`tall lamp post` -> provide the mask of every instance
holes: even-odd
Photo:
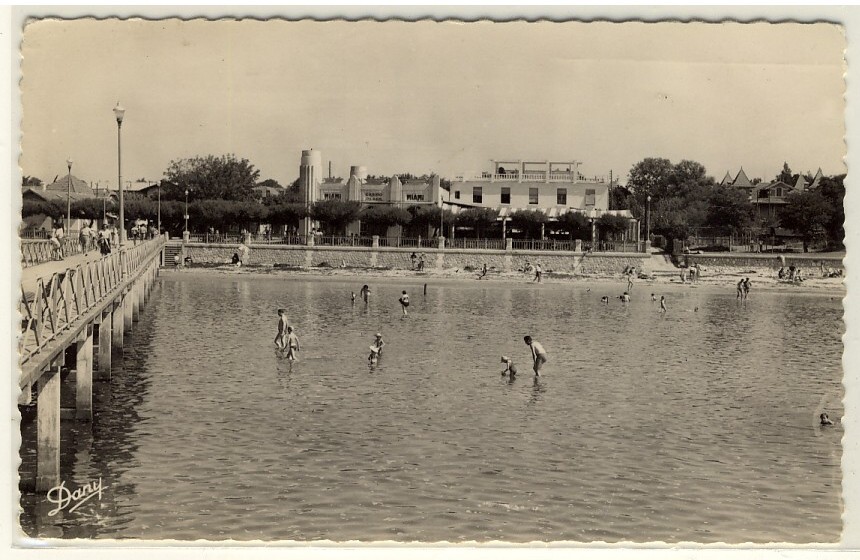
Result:
[[[158,187],[158,201],[157,222],[157,226],[158,234],[161,235],[161,182],[159,182]]]
[[[73,161],[70,157],[66,161],[68,169],[67,197],[67,208],[66,223],[64,228],[66,235],[71,235],[71,229],[70,231],[71,221],[70,201],[71,197],[71,172]]]
[[[650,240],[650,207],[651,197],[649,194],[646,199],[646,242]]]
[[[188,210],[188,199],[189,191],[187,188],[185,191],[185,212],[184,217],[185,221],[184,236],[186,242],[190,236],[188,229],[188,221],[189,217]]]
[[[121,249],[125,244],[126,238],[126,234],[124,222],[124,192],[122,183],[121,162],[121,126],[123,121],[125,110],[118,102],[113,111],[115,115],[118,129],[118,177],[119,199],[119,244]]]

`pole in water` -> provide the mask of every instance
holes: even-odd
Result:
[[[423,287],[423,293],[426,297],[427,289],[427,284],[425,283]]]

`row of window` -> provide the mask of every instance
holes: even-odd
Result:
[[[558,188],[556,195],[556,205],[567,205],[567,188]],[[510,187],[501,187],[500,200],[500,204],[511,204],[511,191]],[[595,206],[596,189],[585,189],[585,206]],[[529,205],[535,205],[539,204],[539,189],[532,186],[529,190]],[[482,187],[473,187],[472,202],[476,204],[483,204],[483,196]],[[455,191],[455,199],[460,199],[460,191]]]

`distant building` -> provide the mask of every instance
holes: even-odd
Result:
[[[762,182],[752,185],[742,167],[733,180],[728,172],[721,183],[722,186],[739,189],[747,195],[748,199],[754,206],[756,210],[756,219],[759,224],[765,223],[778,224],[782,209],[788,204],[788,196],[792,193],[817,189],[823,176],[821,169],[819,168],[813,179],[812,183],[808,184],[803,174],[799,174],[794,186],[781,181]]]

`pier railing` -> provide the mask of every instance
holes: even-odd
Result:
[[[50,261],[55,259],[55,250],[50,240],[34,239],[36,240],[25,239],[21,239],[20,243],[22,256],[21,261],[23,268]],[[69,237],[65,237],[59,241],[63,257],[65,257],[82,252],[81,246],[77,239],[73,239]]]
[[[77,320],[104,302],[106,298],[114,296],[117,289],[130,279],[159,252],[165,241],[164,237],[157,237],[99,259],[55,273],[49,277],[37,279],[34,290],[28,290],[22,283],[19,310],[22,318],[21,325],[22,331],[19,341],[19,361],[22,366],[47,345],[61,336],[75,324]]]

